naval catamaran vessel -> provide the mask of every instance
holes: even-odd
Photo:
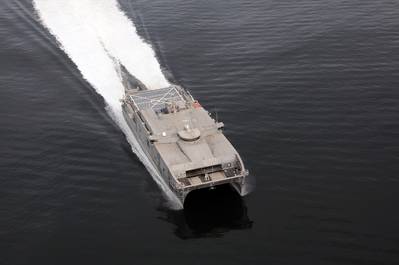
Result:
[[[136,137],[146,155],[162,177],[183,204],[189,192],[198,189],[210,188],[224,184],[230,184],[243,196],[244,183],[248,173],[239,154],[225,136],[222,131],[224,124],[212,118],[209,112],[204,109],[197,100],[193,98],[189,92],[180,86],[176,85],[154,90],[149,90],[141,83],[127,72],[122,66],[121,76],[125,89],[125,95],[121,101],[123,114],[131,130]]]

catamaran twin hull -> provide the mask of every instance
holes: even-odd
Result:
[[[209,114],[189,93],[180,86],[173,85],[162,89],[149,90],[127,86],[122,103],[123,114],[129,126],[146,154],[165,181],[183,204],[187,195],[191,191],[229,183],[242,195],[245,178],[248,174],[238,153],[222,133],[223,123],[214,120]]]

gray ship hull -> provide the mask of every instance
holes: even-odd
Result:
[[[223,124],[212,119],[207,111],[202,108],[197,101],[193,100],[188,92],[177,86],[157,90],[136,90],[132,89],[126,90],[126,96],[122,102],[123,115],[129,127],[136,138],[145,154],[162,177],[183,204],[189,192],[193,190],[208,188],[224,184],[230,184],[242,195],[245,178],[248,174],[238,153],[222,133]]]

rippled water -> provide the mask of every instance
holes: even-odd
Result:
[[[105,109],[105,103],[40,22],[29,0],[18,1],[2,0],[0,15],[0,264],[157,264],[161,263],[195,264],[399,264],[399,216],[397,211],[399,180],[399,4],[395,1],[314,1],[310,0],[290,1],[233,0],[229,1],[153,0],[120,0],[121,7],[135,23],[140,35],[151,43],[167,77],[185,86],[208,109],[215,112],[226,125],[226,134],[239,151],[256,182],[256,190],[242,200],[227,188],[193,194],[190,205],[185,211],[171,211],[159,189]]]

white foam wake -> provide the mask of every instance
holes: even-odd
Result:
[[[104,99],[107,105],[107,111],[118,124],[125,134],[134,151],[145,165],[155,180],[163,190],[174,207],[181,207],[180,203],[146,157],[122,116],[121,107],[119,100],[123,97],[124,89],[114,64],[113,58],[121,62],[131,74],[137,78],[149,89],[156,89],[168,86],[168,82],[162,72],[154,52],[151,47],[140,38],[132,21],[124,14],[116,0],[69,0],[65,1],[51,0],[33,0],[34,6],[42,23],[58,41],[64,51],[75,64],[83,76]]]

